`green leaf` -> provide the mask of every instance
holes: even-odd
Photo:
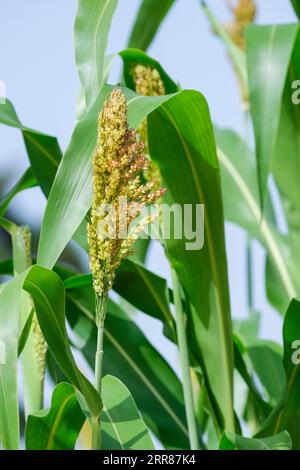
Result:
[[[69,145],[64,155],[56,175],[49,197],[42,224],[38,252],[38,263],[47,267],[53,267],[61,253],[80,225],[89,209],[91,204],[92,190],[92,156],[96,144],[97,120],[104,101],[112,88],[106,85],[101,91],[95,103],[82,119],[76,126]],[[163,102],[170,99],[176,99],[176,95],[170,95],[162,97],[145,97],[139,96],[129,90],[124,90],[128,101],[128,117],[130,125],[134,128],[151,112]],[[59,229],[64,226],[64,230]]]
[[[12,235],[17,230],[17,226],[12,222],[10,220],[3,217],[0,217],[0,227],[8,233],[8,234]]]
[[[234,320],[233,322],[234,328],[234,332],[237,336],[241,337],[243,341],[247,344],[257,338],[259,333],[261,320],[261,313],[254,311],[250,313],[248,318],[240,320]]]
[[[31,168],[28,168],[17,182],[5,196],[1,201],[0,204],[0,216],[6,215],[5,214],[5,213],[10,203],[15,196],[16,195],[23,190],[31,188],[37,185],[37,183],[32,173],[32,172]]]
[[[26,344],[30,333],[32,322],[33,317],[34,313],[34,310],[33,307],[30,313],[27,318],[26,322],[23,328],[19,339],[18,346],[18,356],[20,356]]]
[[[254,372],[256,373],[262,385],[267,397],[269,403],[270,403],[274,406],[281,397],[284,390],[285,378],[280,348],[276,344],[265,341],[255,341],[247,349],[247,353],[251,361]]]
[[[294,274],[296,279],[298,279],[298,268],[300,260],[299,251],[298,247],[300,242],[300,187],[299,183],[300,171],[300,107],[294,99],[294,94],[295,84],[300,77],[299,52],[300,54],[300,34],[298,34],[290,64],[286,81],[281,110],[279,127],[274,155],[272,163],[272,172],[280,193],[285,215],[289,230],[289,236],[288,240],[292,255]],[[300,287],[297,293],[300,294]]]
[[[118,379],[110,375],[106,375],[103,379],[102,384],[102,389],[103,411],[101,417],[102,439],[102,448],[105,450],[113,450],[117,449],[124,450],[153,450],[154,446],[146,426],[140,415],[133,398],[125,385]]]
[[[118,0],[79,0],[75,24],[74,41],[75,39],[75,55],[79,75],[85,98],[87,109],[89,109],[94,102],[104,82],[105,72],[105,54],[112,17],[118,4]]]
[[[247,55],[251,111],[254,126],[259,184],[261,204],[262,206],[266,195],[267,183],[268,178],[271,168],[275,150],[280,120],[281,105],[289,66],[296,39],[299,32],[299,25],[249,26],[246,31]]]
[[[73,385],[82,393],[86,400],[91,414],[98,417],[102,407],[100,397],[94,388],[78,369],[72,355],[67,336],[64,314],[65,310],[65,295],[63,283],[57,274],[38,266],[34,266],[3,286],[0,295],[0,324],[3,323],[0,334],[0,339],[6,347],[7,364],[1,365],[0,403],[6,408],[6,401],[16,400],[17,394],[16,360],[18,349],[20,314],[20,300],[22,287],[32,296],[37,315],[43,334],[54,357],[59,366]],[[16,422],[16,410],[14,415],[10,420],[4,412],[2,416],[4,423],[0,422],[0,435],[4,435],[3,427],[8,423],[12,430],[12,437],[2,437],[5,447],[14,448],[17,444],[18,435]],[[7,311],[10,311],[9,322],[7,320]],[[7,409],[14,410],[14,406],[10,405]]]
[[[117,272],[113,287],[115,291],[138,309],[160,320],[165,324],[174,338],[175,332],[174,320],[169,307],[169,294],[166,280],[148,270],[138,262],[133,262],[129,260],[125,260],[122,264]]]
[[[17,373],[19,328],[21,300],[20,294],[25,274],[21,274],[20,276],[2,286],[0,293],[0,392],[0,439],[5,449],[19,449],[19,437],[20,433],[19,422],[19,411],[18,380]]]
[[[244,345],[242,345],[238,338],[234,337],[234,355],[235,367],[244,381],[247,386],[249,390],[249,398],[253,405],[256,415],[257,419],[260,425],[271,412],[271,407],[263,399],[254,382],[250,372],[249,372],[245,361],[243,356],[244,350],[243,352]]]
[[[225,432],[221,439],[220,446],[220,450],[276,450],[274,451],[283,450],[291,450],[292,446],[292,442],[288,432],[283,432],[270,437],[260,439],[254,438],[246,438],[230,432]]]
[[[75,446],[78,436],[85,420],[85,417],[79,405],[74,387],[66,383],[60,383],[53,391],[50,408],[35,413],[29,416],[26,424],[25,439],[26,450],[73,450]]]
[[[169,94],[174,93],[178,91],[178,87],[175,83],[165,71],[160,64],[160,63],[150,57],[141,50],[131,48],[133,49],[127,49],[119,53],[119,54],[123,61],[124,65],[124,74],[125,84],[129,89],[135,90],[135,86],[132,75],[132,70],[134,66],[138,64],[148,66],[157,70],[159,73],[164,85],[165,89],[165,94]]]
[[[182,387],[178,379],[168,364],[154,348],[121,307],[110,301],[108,305],[108,312],[105,324],[104,351],[104,373],[112,374],[121,379],[131,392],[140,410],[147,425],[167,448],[188,448],[188,434],[186,425]],[[91,287],[71,289],[67,291],[67,308],[66,312],[69,323],[76,339],[75,344],[82,352],[89,364],[93,369],[97,337],[94,321],[94,294]]]
[[[300,19],[300,5],[299,0],[291,0],[291,2],[296,13],[299,19]]]
[[[273,220],[273,216],[267,205],[263,215],[260,207],[254,157],[252,153],[242,139],[233,132],[225,130],[223,131],[217,130],[216,134],[219,147],[218,156],[221,168],[222,184],[225,215],[226,219],[244,228],[255,238],[262,242],[266,248],[270,262],[273,268],[273,274],[279,283],[274,293],[282,291],[285,297],[284,305],[297,295],[299,289],[298,284],[297,277],[293,276],[292,267],[292,258],[286,246],[286,238],[278,234]],[[274,305],[278,307],[278,301]],[[280,310],[282,314],[286,310]]]
[[[101,401],[99,396],[95,389],[79,370],[77,367],[69,345],[65,323],[65,293],[63,283],[57,274],[39,266],[34,266],[29,270],[23,287],[32,295],[39,323],[48,345],[57,363],[63,372],[74,386],[82,393],[86,400],[90,412],[92,416],[98,417],[101,410]]]
[[[166,240],[168,256],[179,277],[191,309],[187,325],[189,341],[192,345],[197,362],[203,364],[204,372],[224,419],[226,429],[234,430],[234,421],[232,399],[233,354],[226,258],[224,236],[224,225],[219,166],[216,151],[214,136],[207,103],[200,93],[192,91],[183,91],[172,100],[164,103],[148,117],[148,128],[151,157],[160,168],[169,199],[183,207],[185,203],[191,205],[205,204],[204,245],[202,249],[187,250],[185,244],[189,241],[185,236],[180,240]]]
[[[300,410],[299,402],[300,384],[300,362],[299,358],[300,346],[300,301],[293,299],[286,314],[283,328],[284,348],[284,358],[283,362],[286,375],[286,388],[279,406],[275,409],[268,427],[263,432],[264,434],[271,430],[276,433],[284,429],[288,431],[292,438],[294,449],[300,449],[300,432],[299,428]]]
[[[244,53],[235,45],[231,38],[226,29],[217,19],[205,1],[200,0],[201,5],[211,25],[213,30],[222,40],[228,52],[228,54],[234,66],[235,70],[239,76],[244,87],[248,87],[247,86],[248,79],[247,74],[246,62]]]
[[[158,29],[174,3],[174,0],[142,0],[142,2],[133,26],[128,43],[128,47],[131,47],[146,50],[151,43]]]
[[[5,104],[0,104],[0,123],[17,128],[21,130],[31,166],[33,174],[45,194],[48,195],[59,163],[61,159],[61,152],[56,138],[28,128],[22,124],[17,116],[12,103],[7,99]]]

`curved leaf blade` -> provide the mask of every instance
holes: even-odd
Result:
[[[128,43],[128,47],[132,48],[137,48],[145,51],[151,43],[162,22],[173,5],[175,0],[143,0],[134,23]]]
[[[93,104],[100,90],[104,83],[106,64],[105,63],[105,54],[112,17],[118,4],[118,0],[79,0],[75,23],[74,39],[75,41],[75,56],[79,75],[85,98],[87,109]]]
[[[232,378],[233,364],[233,348],[231,336],[231,324],[224,233],[224,226],[219,169],[213,131],[207,104],[204,98],[200,93],[192,91],[184,91],[175,98],[163,104],[148,117],[148,124],[150,155],[160,168],[164,182],[167,186],[169,197],[183,208],[185,203],[191,205],[205,204],[205,221],[204,225],[205,237],[203,249],[187,250],[185,245],[188,241],[184,235],[182,240],[166,240],[169,259],[177,272],[191,308],[191,314],[188,318],[188,335],[197,352],[196,359],[203,365],[205,374],[224,418],[226,429],[234,430]],[[216,375],[216,364],[220,365]]]
[[[32,173],[32,172],[31,168],[28,168],[17,182],[10,190],[0,202],[0,216],[4,216],[7,209],[10,203],[15,196],[20,192],[26,189],[32,188],[33,187],[37,185],[37,183]]]
[[[299,19],[300,19],[300,5],[299,0],[291,0],[291,2],[296,13]]]
[[[33,174],[45,194],[48,195],[59,163],[61,159],[61,151],[58,142],[56,138],[28,128],[21,123],[16,113],[12,104],[9,100],[6,100],[5,104],[0,104],[0,123],[17,128],[21,130],[31,166]]]
[[[283,432],[270,437],[263,438],[259,439],[255,438],[246,438],[230,432],[225,432],[221,439],[220,446],[220,450],[248,450],[260,451],[271,450],[275,451],[282,450],[291,450],[292,446],[291,438],[287,432]]]
[[[288,69],[297,36],[299,32],[299,24],[294,25],[250,26],[246,30],[247,53],[247,62],[248,68],[251,112],[254,128],[256,144],[257,163],[261,206],[263,207],[266,194],[267,182],[271,167],[275,149],[276,141],[280,120],[281,106]]]
[[[67,383],[60,383],[54,390],[52,396],[50,409],[42,410],[29,416],[26,424],[25,435],[25,440],[26,450],[73,450],[75,446],[77,438],[84,423],[85,417],[79,405],[74,387]]]
[[[159,73],[164,85],[165,89],[165,94],[169,94],[174,93],[178,91],[178,87],[168,74],[165,71],[159,62],[150,57],[142,51],[138,49],[131,48],[120,52],[119,54],[123,61],[124,67],[124,71],[125,85],[129,88],[135,91],[135,86],[132,75],[132,68],[136,65],[142,65],[150,67],[156,69]]]
[[[153,450],[154,446],[146,426],[140,415],[133,398],[125,385],[118,379],[110,375],[106,375],[103,379],[102,384],[102,389],[103,411],[101,417],[102,439],[102,449],[113,450],[117,449],[124,450]]]

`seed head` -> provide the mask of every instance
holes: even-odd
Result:
[[[165,88],[162,80],[160,74],[157,69],[139,64],[133,68],[132,73],[133,79],[135,84],[136,92],[144,96],[161,96],[165,94]]]
[[[92,205],[88,227],[88,237],[90,261],[94,289],[99,298],[105,298],[112,286],[116,270],[123,259],[131,254],[134,242],[149,220],[144,220],[144,225],[139,221],[134,230],[130,232],[132,222],[136,220],[143,207],[156,201],[164,193],[163,189],[154,190],[155,182],[153,181],[143,184],[141,178],[149,163],[144,152],[144,145],[138,141],[135,130],[129,128],[127,120],[127,104],[123,93],[120,88],[115,88],[106,101],[98,120],[98,133],[96,149],[93,158],[93,194]],[[121,204],[126,198],[126,208]]]
[[[165,88],[162,80],[160,74],[157,69],[139,64],[132,69],[132,74],[135,85],[136,92],[145,96],[161,96],[165,95]],[[149,181],[156,180],[157,182],[156,189],[161,185],[161,178],[160,171],[157,165],[151,160],[149,151],[148,136],[148,130],[147,119],[143,120],[138,129],[138,134],[141,142],[143,142],[145,147],[145,153],[149,161],[149,165],[144,174],[146,180]]]
[[[257,9],[254,0],[238,0],[236,6],[233,6],[231,1],[228,0],[229,5],[233,15],[233,19],[231,23],[226,26],[226,28],[230,36],[233,41],[241,50],[245,50],[245,30],[248,25],[254,21],[256,14]]]
[[[35,312],[32,319],[32,327],[34,347],[38,368],[41,383],[44,381],[45,371],[45,359],[47,348],[47,344],[44,337],[42,332]],[[24,252],[26,259],[26,263],[29,268],[32,264],[31,253],[31,232],[29,226],[23,226],[19,228],[22,235],[24,243]]]

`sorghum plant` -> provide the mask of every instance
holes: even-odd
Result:
[[[0,98],[0,123],[22,133],[30,166],[11,189],[0,197],[1,250],[0,279],[0,442],[3,449],[51,450],[83,448],[88,449],[152,450],[157,446],[172,450],[233,449],[300,449],[299,415],[300,279],[299,275],[300,189],[299,181],[300,63],[299,1],[288,1],[296,14],[294,24],[258,26],[260,0],[227,1],[230,24],[215,15],[212,2],[199,1],[199,15],[204,13],[210,32],[216,34],[237,77],[245,127],[244,135],[213,125],[207,101],[200,90],[184,90],[168,74],[160,63],[146,53],[162,21],[177,1],[142,0],[127,47],[118,54],[123,64],[120,84],[109,84],[111,57],[105,53],[110,27],[118,0],[79,0],[75,23],[75,56],[81,87],[74,130],[67,148],[62,151],[56,138],[22,124],[10,100]],[[40,232],[33,231],[15,214],[11,203],[17,194],[38,186],[47,199]],[[269,321],[265,311],[257,312],[257,271],[266,281],[262,288],[270,305],[282,320],[282,342],[275,343],[262,339],[260,325]],[[229,221],[245,233],[245,279],[228,279],[228,264],[236,254],[225,241],[225,226]],[[157,216],[165,230],[166,217],[162,210],[146,212],[154,206],[169,208],[169,230],[159,231],[158,241],[144,236]],[[236,320],[229,301],[244,287],[247,299],[243,320]],[[170,271],[170,284],[165,273],[150,271],[148,261],[152,257],[163,258]],[[166,349],[171,341],[177,357],[173,360],[158,351],[155,340],[158,334]],[[266,259],[266,271],[262,273],[252,246],[255,239]],[[208,46],[200,51],[197,45],[192,58],[201,62]],[[204,210],[204,224],[200,224],[197,215],[200,207]],[[226,85],[222,85],[220,100],[224,96]],[[152,333],[159,323],[159,333]]]

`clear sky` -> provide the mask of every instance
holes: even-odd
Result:
[[[76,8],[76,0],[0,0],[0,80],[5,80],[7,95],[13,103],[22,122],[27,126],[57,136],[63,148],[67,145],[74,125],[75,113],[75,104],[79,86],[74,60],[73,41],[73,25]],[[231,127],[242,132],[242,118],[235,78],[223,47],[218,38],[214,37],[200,8],[198,0],[178,0],[161,28],[149,51],[150,55],[157,59],[175,80],[179,81],[182,87],[198,89],[207,97],[214,123],[222,127]],[[226,229],[228,252],[232,307],[233,315],[239,317],[246,316],[245,267],[244,259],[245,236],[239,228],[228,225]],[[27,166],[26,154],[21,137],[18,131],[0,125],[0,184],[4,178],[6,191],[17,179]],[[255,281],[256,307],[266,312],[262,328],[262,336],[270,338],[281,338],[281,321],[266,303],[264,291],[263,250],[256,244],[254,252],[256,262]],[[108,51],[114,53],[125,48],[128,35],[140,1],[136,0],[119,0],[119,7],[113,22]],[[38,189],[31,189],[16,198],[12,205],[19,222],[39,226],[46,201]],[[295,22],[295,16],[288,0],[258,0],[258,23]],[[150,267],[167,276],[167,266],[157,248],[151,252]],[[228,20],[226,0],[207,0],[219,17]],[[116,60],[111,79],[118,81],[119,67]]]

